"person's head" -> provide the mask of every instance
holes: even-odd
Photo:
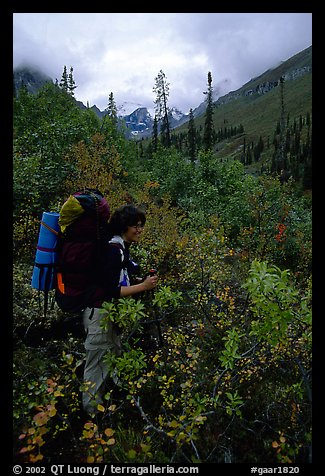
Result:
[[[111,236],[118,235],[122,237],[125,241],[130,243],[138,241],[143,230],[146,221],[146,217],[144,212],[139,208],[131,204],[130,204],[119,207],[112,215],[109,223],[110,233]]]

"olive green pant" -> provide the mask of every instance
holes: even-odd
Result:
[[[102,403],[108,376],[108,370],[104,360],[105,355],[109,352],[113,352],[117,355],[121,355],[121,341],[119,336],[114,329],[110,322],[107,330],[103,330],[100,325],[104,314],[100,314],[98,308],[86,308],[83,314],[83,324],[87,335],[85,341],[84,345],[86,352],[86,358],[84,372],[84,388],[82,396],[83,409],[90,414],[97,414],[97,405]]]

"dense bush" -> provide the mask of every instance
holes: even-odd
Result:
[[[212,153],[200,152],[196,163],[188,162],[177,150],[160,147],[149,155],[134,156],[135,148],[107,123],[103,128],[89,111],[77,111],[74,102],[53,86],[32,97],[24,93],[15,101],[14,196],[14,261],[13,328],[14,334],[13,379],[14,457],[17,462],[88,462],[225,463],[302,463],[311,461],[311,208],[310,199],[291,181],[281,184],[277,177],[247,175],[242,163],[217,159]],[[133,202],[145,208],[147,220],[141,243],[131,250],[144,273],[153,266],[159,270],[160,284],[156,291],[135,300],[131,298],[102,305],[105,319],[123,322],[123,354],[119,357],[107,356],[107,366],[121,381],[120,389],[108,385],[105,404],[98,406],[100,416],[92,421],[82,412],[80,391],[87,389],[82,380],[84,350],[82,337],[58,332],[61,314],[54,304],[44,317],[43,297],[29,286],[41,212],[47,210],[57,210],[70,193],[85,186],[98,188],[104,192],[112,209],[126,202]]]

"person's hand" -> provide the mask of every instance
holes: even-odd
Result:
[[[146,291],[153,289],[157,286],[158,282],[158,276],[156,275],[152,276],[150,276],[146,277],[144,281],[143,280],[143,285]]]

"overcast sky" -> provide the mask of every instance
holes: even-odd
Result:
[[[13,60],[14,68],[26,63],[38,67],[55,81],[56,77],[60,81],[64,66],[73,67],[73,73],[76,84],[75,97],[86,105],[96,105],[101,111],[107,107],[108,97],[111,91],[119,108],[126,103],[124,112],[129,113],[141,105],[153,112],[155,95],[152,90],[159,71],[163,70],[170,85],[169,107],[176,107],[187,115],[190,108],[194,109],[206,98],[203,94],[207,87],[207,77],[209,70],[212,75],[212,83],[215,93],[222,95],[239,88],[254,77],[312,45],[312,13],[13,13]]]

